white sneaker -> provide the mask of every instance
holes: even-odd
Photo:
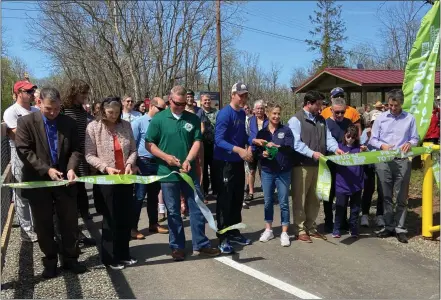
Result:
[[[385,224],[384,220],[383,215],[378,215],[376,218],[376,225],[379,227],[384,227],[385,225]]]
[[[368,215],[362,215],[360,223],[361,226],[365,227],[369,227],[369,222]]]
[[[260,239],[258,240],[261,242],[266,242],[272,239],[274,239],[274,235],[272,230],[265,230],[261,235]]]
[[[289,235],[288,236],[287,232],[282,232],[282,233],[280,237],[281,242],[281,246],[286,247],[290,246],[290,242]]]

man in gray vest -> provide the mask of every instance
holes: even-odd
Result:
[[[320,204],[319,200],[316,194],[316,187],[318,176],[318,159],[328,151],[340,155],[345,153],[338,148],[338,143],[332,136],[326,125],[325,119],[319,113],[324,99],[324,95],[317,91],[308,91],[304,97],[304,105],[303,109],[299,111],[289,120],[288,124],[294,135],[294,150],[297,152],[294,161],[294,165],[292,173],[292,195],[295,235],[298,240],[310,243],[312,242],[311,237],[315,238],[326,239],[326,237],[317,231],[315,221],[318,215]]]

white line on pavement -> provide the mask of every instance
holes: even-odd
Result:
[[[244,273],[255,278],[297,297],[303,299],[322,299],[316,296],[296,287],[286,283],[282,281],[252,268],[237,262],[227,257],[217,257],[213,259]]]

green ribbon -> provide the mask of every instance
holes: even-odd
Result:
[[[129,175],[108,175],[90,176],[78,177],[77,182],[82,182],[92,184],[110,185],[123,184],[132,184],[136,183],[141,184],[149,184],[158,181],[175,173],[179,175],[187,183],[188,183],[195,193],[195,201],[203,214],[210,228],[216,232],[221,234],[234,229],[241,229],[246,227],[244,223],[239,223],[220,230],[218,230],[215,221],[211,212],[207,206],[200,200],[203,196],[199,194],[200,192],[195,186],[192,178],[187,174],[174,171],[167,175],[162,176],[150,175],[152,176]],[[63,186],[67,185],[70,182],[67,180],[60,181],[43,181],[25,182],[4,184],[1,186],[19,189],[26,189],[50,187]]]
[[[267,150],[268,155],[267,159],[272,160],[275,158],[278,152],[278,147],[268,147],[267,144],[268,144],[267,141],[264,145],[265,149],[266,152]]]
[[[319,160],[318,178],[316,188],[316,193],[318,198],[323,201],[329,201],[329,197],[330,193],[332,180],[331,179],[331,174],[326,162],[329,160],[339,165],[346,166],[357,166],[391,161],[396,158],[405,158],[431,153],[433,150],[429,147],[412,147],[410,151],[406,153],[401,152],[399,149],[386,151],[380,151],[362,152],[354,154],[350,154],[327,156],[322,156]]]

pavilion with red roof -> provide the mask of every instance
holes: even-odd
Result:
[[[360,69],[338,68],[326,68],[308,79],[298,87],[292,87],[293,93],[304,93],[309,90],[317,90],[325,93],[329,93],[333,87],[342,87],[345,91],[347,95],[348,104],[350,104],[350,99],[351,93],[361,93],[362,104],[367,104],[367,93],[370,92],[381,93],[381,101],[385,102],[385,95],[389,90],[401,87],[404,79],[404,70],[382,70]],[[437,70],[435,80],[435,87],[439,89],[440,83],[440,72]]]

